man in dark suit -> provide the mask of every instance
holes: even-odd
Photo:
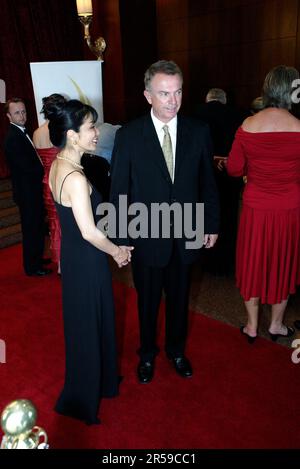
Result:
[[[147,214],[141,222],[143,226],[149,225],[148,237],[144,235],[135,239],[129,233],[130,243],[135,247],[132,259],[133,277],[138,296],[138,304],[140,328],[140,360],[137,371],[139,382],[148,383],[153,378],[155,357],[159,351],[156,341],[156,326],[159,307],[163,289],[165,293],[166,310],[165,351],[179,375],[185,377],[192,377],[192,367],[188,359],[184,354],[188,327],[188,306],[190,264],[197,259],[203,242],[206,248],[212,247],[217,239],[218,225],[218,198],[213,174],[212,155],[208,127],[195,120],[177,116],[182,100],[182,72],[176,63],[162,60],[150,66],[145,75],[145,89],[144,94],[148,102],[152,106],[151,113],[124,126],[117,132],[112,160],[111,200],[120,214],[120,195],[127,195],[129,204],[140,203],[147,208]],[[159,216],[154,219],[148,215],[155,204],[176,204],[183,209],[183,204],[190,204],[192,208],[192,224],[195,229],[196,203],[204,202],[204,229],[200,244],[196,250],[187,247],[187,237],[184,233],[181,238],[175,235],[175,213],[168,219],[170,234],[162,233],[166,227],[166,218],[164,219],[158,236],[151,233],[159,223]],[[118,228],[124,230],[124,225]]]
[[[29,137],[26,133],[25,125],[27,118],[25,105],[22,99],[18,98],[13,98],[8,100],[5,106],[6,114],[10,122],[9,129],[4,142],[4,149],[8,165],[11,173],[14,201],[18,205],[20,212],[22,230],[23,246],[23,264],[24,270],[27,275],[42,276],[49,274],[52,270],[43,268],[44,232],[44,209],[43,202],[42,181],[44,172],[42,164]]]
[[[211,88],[206,95],[206,102],[199,106],[197,111],[197,115],[201,120],[209,125],[213,144],[213,149],[215,161],[215,175],[220,201],[220,226],[218,242],[215,247],[204,256],[204,268],[216,276],[225,276],[232,275],[235,270],[235,256],[237,232],[239,200],[241,191],[243,186],[243,179],[230,177],[227,173],[225,164],[232,145],[235,134],[244,117],[234,108],[227,104],[227,97],[225,91],[219,88]]]

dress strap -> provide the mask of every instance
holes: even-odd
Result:
[[[78,172],[82,174],[82,172],[78,170],[73,170],[75,171],[72,171],[65,176],[61,185],[60,193],[59,198],[59,202],[61,205],[61,198],[63,186],[66,179],[69,175],[75,172]]]

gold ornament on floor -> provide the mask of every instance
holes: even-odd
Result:
[[[44,429],[35,425],[37,414],[36,408],[30,400],[20,399],[12,402],[5,407],[1,415],[1,426],[4,433],[1,444],[1,449],[47,449],[49,448],[47,435]]]

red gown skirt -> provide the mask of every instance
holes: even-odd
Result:
[[[241,213],[237,244],[237,260],[236,271],[237,285],[245,301],[247,301],[252,297],[261,297],[261,303],[276,304],[287,299],[288,295],[296,292],[296,285],[300,285],[300,268],[299,264],[300,242],[300,208],[285,210],[256,210],[244,204]]]

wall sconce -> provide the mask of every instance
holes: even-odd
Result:
[[[77,6],[78,17],[80,21],[84,27],[84,38],[89,48],[97,57],[97,59],[103,61],[103,53],[106,48],[106,43],[103,37],[98,37],[96,40],[94,46],[92,43],[89,28],[93,18],[92,0],[76,0]]]

